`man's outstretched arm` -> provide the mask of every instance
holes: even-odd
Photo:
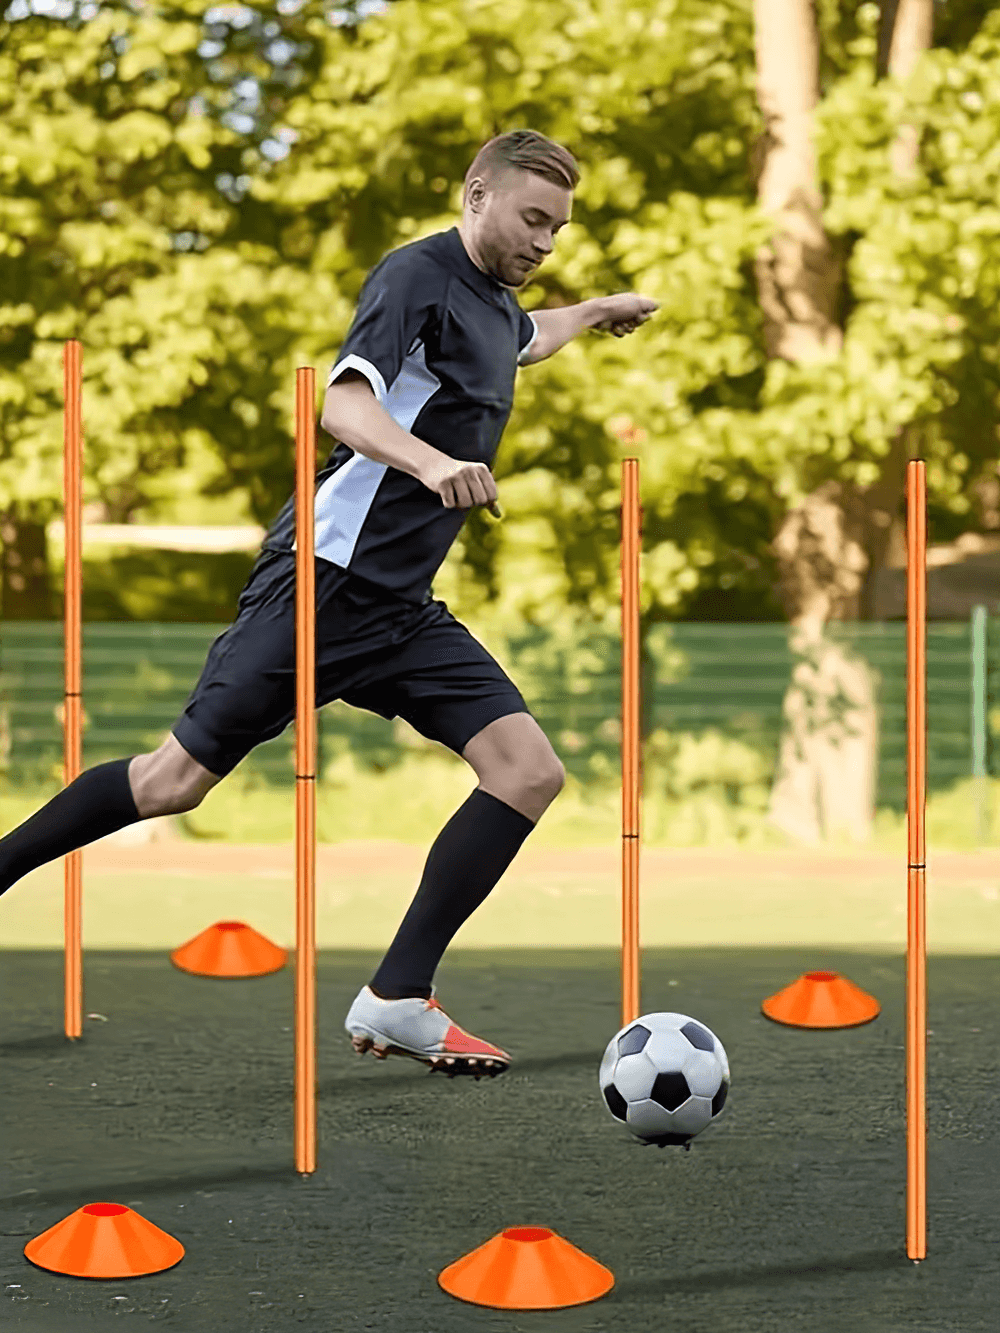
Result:
[[[619,337],[631,332],[647,319],[660,305],[650,298],[631,293],[622,293],[610,296],[595,298],[571,306],[534,310],[530,313],[538,326],[539,332],[529,352],[520,364],[529,365],[549,357],[586,328],[593,327],[612,332]]]

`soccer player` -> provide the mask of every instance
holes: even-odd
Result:
[[[498,491],[490,468],[512,407],[516,367],[541,361],[590,325],[624,336],[658,308],[652,299],[625,293],[527,315],[513,295],[552,250],[555,236],[568,220],[580,171],[567,149],[532,130],[515,130],[492,139],[481,149],[466,174],[462,223],[388,253],[368,274],[347,336],[329,378],[320,422],[337,443],[315,479],[317,707],[338,699],[390,719],[401,715],[418,731],[466,759],[479,783],[436,838],[412,903],[375,974],[351,1005],[345,1024],[357,1052],[406,1055],[451,1073],[497,1074],[509,1065],[509,1054],[454,1024],[437,1001],[432,980],[439,960],[459,927],[486,898],[564,782],[564,768],[513,682],[481,644],[431,594],[431,583],[473,505],[495,506]],[[257,745],[282,733],[295,716],[294,495],[274,520],[238,602],[237,620],[213,642],[199,680],[171,732],[156,751],[91,767],[0,842],[0,892],[36,867],[138,820],[191,809]]]

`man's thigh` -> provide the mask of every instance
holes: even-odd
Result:
[[[240,597],[237,619],[210,646],[202,672],[171,732],[186,752],[210,772],[224,778],[254,746],[281,733],[294,712],[294,585],[288,586],[287,572],[279,563],[255,571]]]
[[[295,556],[279,553],[258,563],[240,597],[236,621],[211,646],[200,677],[172,731],[185,750],[206,769],[220,777],[227,775],[254,747],[281,734],[295,717],[296,691]],[[363,653],[370,645],[371,625],[358,626],[352,609],[339,595],[345,580],[344,570],[318,559],[316,570],[317,667],[317,703],[323,704],[339,696],[339,673],[352,653]],[[363,641],[356,639],[360,627]]]
[[[462,757],[470,741],[497,719],[516,713],[531,714],[517,687],[490,652],[438,602],[429,604],[424,624],[396,652],[378,664],[371,679],[344,690],[340,696],[345,702],[389,718],[401,716],[422,735],[440,743]]]
[[[461,756],[469,741],[497,718],[529,710],[520,692],[486,648],[437,601],[420,608],[392,598],[324,561],[317,561],[317,706],[338,699],[390,719],[401,715],[423,735],[447,746]],[[282,733],[295,716],[295,642],[294,557],[283,554],[249,581],[241,596],[237,621],[212,644],[202,675],[172,732],[184,749],[213,774],[225,777],[253,747]]]

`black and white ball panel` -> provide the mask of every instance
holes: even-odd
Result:
[[[730,1070],[727,1056],[723,1045],[716,1035],[696,1020],[687,1015],[670,1012],[658,1012],[642,1016],[637,1022],[646,1022],[655,1032],[660,1025],[666,1028],[675,1027],[677,1031],[683,1033],[685,1040],[696,1049],[714,1053],[722,1067],[724,1080],[728,1082],[730,1078]]]
[[[613,1082],[627,1102],[631,1102],[650,1097],[658,1070],[644,1052],[619,1057],[613,1075]]]
[[[689,1098],[680,1109],[672,1114],[667,1126],[662,1106],[650,1099],[628,1104],[627,1123],[630,1129],[638,1135],[651,1138],[663,1134],[669,1127],[669,1132],[693,1136],[702,1131],[711,1121],[711,1102],[704,1098]]]
[[[710,1098],[714,1097],[723,1081],[722,1067],[715,1052],[696,1051],[684,1062],[683,1071],[692,1093]]]
[[[631,1054],[636,1054],[644,1048],[651,1034],[648,1028],[639,1023],[635,1023],[625,1030],[623,1034],[617,1038],[617,1051],[619,1057]]]
[[[618,1032],[607,1046],[600,1067],[599,1080],[603,1097],[611,1113],[638,1137],[657,1142],[684,1142],[702,1131],[723,1110],[729,1087],[729,1064],[722,1044],[708,1028],[687,1015],[664,1012],[644,1015]]]
[[[608,1045],[601,1062],[599,1073],[599,1082],[602,1089],[612,1082],[615,1066],[618,1058],[616,1042],[614,1038]]]
[[[729,1088],[728,1080],[723,1080],[717,1092],[712,1099],[711,1106],[713,1118],[721,1112],[725,1104]]]
[[[693,1046],[700,1050],[713,1051],[715,1047],[713,1034],[693,1020],[681,1027],[680,1031]]]
[[[673,1112],[679,1109],[691,1095],[691,1089],[683,1073],[678,1071],[657,1072],[652,1088],[650,1097],[666,1111]]]
[[[612,1114],[621,1121],[626,1121],[627,1117],[628,1105],[612,1082],[601,1088],[607,1105]]]

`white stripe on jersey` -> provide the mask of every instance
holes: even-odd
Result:
[[[351,354],[336,363],[332,369],[327,384],[328,389],[338,379],[343,372],[349,369],[354,369],[364,374],[371,384],[379,403],[384,407],[386,403],[387,393],[385,382],[380,372],[370,361],[356,355]]]
[[[357,453],[322,483],[315,497],[315,554],[344,568],[348,567],[362,528],[388,466]],[[426,366],[426,352],[423,342],[417,341],[405,358],[400,371],[387,392],[382,375],[371,362],[355,355],[348,356],[331,370],[330,384],[347,368],[357,369],[367,377],[380,403],[402,429],[409,432],[422,408],[438,389],[441,382]]]
[[[524,364],[524,358],[529,354],[539,335],[540,330],[536,320],[530,313],[527,313],[533,327],[533,334],[531,339],[520,352],[518,358],[518,365]]]

